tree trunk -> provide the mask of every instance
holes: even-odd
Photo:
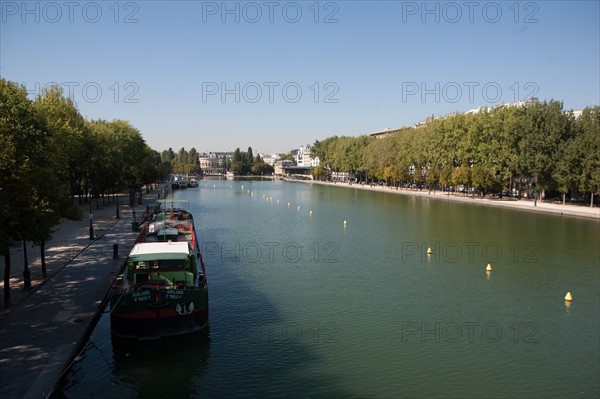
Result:
[[[594,194],[593,191],[591,194],[591,198],[590,207],[593,208],[594,200]]]
[[[563,193],[563,205],[567,204],[566,203],[566,193]]]
[[[45,256],[45,242],[43,239],[40,243],[41,263],[42,277],[45,278],[47,277],[46,261]]]
[[[28,262],[27,249],[26,240],[22,240],[23,248],[23,255],[24,267],[23,271],[24,281],[24,290],[28,290],[31,289],[31,274],[29,268]]]
[[[8,252],[4,255],[5,262],[4,277],[4,307],[9,307],[13,304],[11,303],[10,286],[10,278],[11,266],[10,251],[6,251]]]

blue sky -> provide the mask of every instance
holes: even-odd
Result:
[[[0,5],[0,76],[25,84],[32,98],[50,82],[62,83],[77,103],[81,113],[89,119],[127,119],[135,125],[154,149],[193,147],[200,151],[222,151],[251,146],[262,153],[281,152],[334,135],[356,135],[412,124],[431,116],[521,100],[529,96],[563,101],[567,110],[600,104],[600,10],[598,1],[424,1],[310,1],[215,1],[106,1],[40,2],[2,1]]]

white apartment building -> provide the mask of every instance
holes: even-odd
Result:
[[[295,155],[296,163],[297,166],[306,167],[314,167],[319,166],[320,162],[319,157],[311,158],[311,145],[308,144],[300,147]]]

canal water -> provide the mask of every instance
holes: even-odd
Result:
[[[108,308],[97,326],[86,349],[67,372],[57,394],[69,398],[94,397],[144,398],[159,397],[319,397],[420,398],[442,397],[597,398],[599,394],[600,225],[597,221],[336,187],[269,181],[203,181],[199,188],[176,192],[175,198],[190,200],[207,266],[210,294],[210,329],[206,333],[154,342],[136,343],[111,339]],[[574,302],[565,304],[564,295],[570,290]],[[486,264],[490,263],[494,271],[486,273]]]

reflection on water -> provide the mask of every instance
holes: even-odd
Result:
[[[113,368],[113,373],[116,379],[129,386],[138,396],[146,398],[158,396],[169,397],[196,397],[201,393],[196,391],[197,387],[193,384],[194,380],[202,377],[204,368],[208,365],[209,351],[209,336],[207,331],[203,331],[196,334],[170,339],[151,341],[131,341],[112,336]]]
[[[600,313],[600,226],[594,221],[349,189],[263,181],[210,183],[176,193],[179,198],[188,199],[199,222],[198,234],[203,245],[210,290],[210,330],[204,335],[142,343],[112,342],[107,314],[101,318],[88,347],[67,374],[57,396],[79,397],[362,397],[397,398],[448,397],[514,397],[527,398],[598,397],[600,371],[598,329]],[[563,301],[567,291],[573,292],[574,302]],[[489,262],[494,271],[485,272]]]
[[[82,355],[77,359],[64,378],[63,385],[54,396],[59,397],[63,396],[76,398],[85,397],[198,397],[200,393],[195,381],[203,375],[208,364],[210,355],[210,340],[208,330],[184,336],[151,341],[138,341],[115,337],[110,334],[110,322],[107,307]]]

